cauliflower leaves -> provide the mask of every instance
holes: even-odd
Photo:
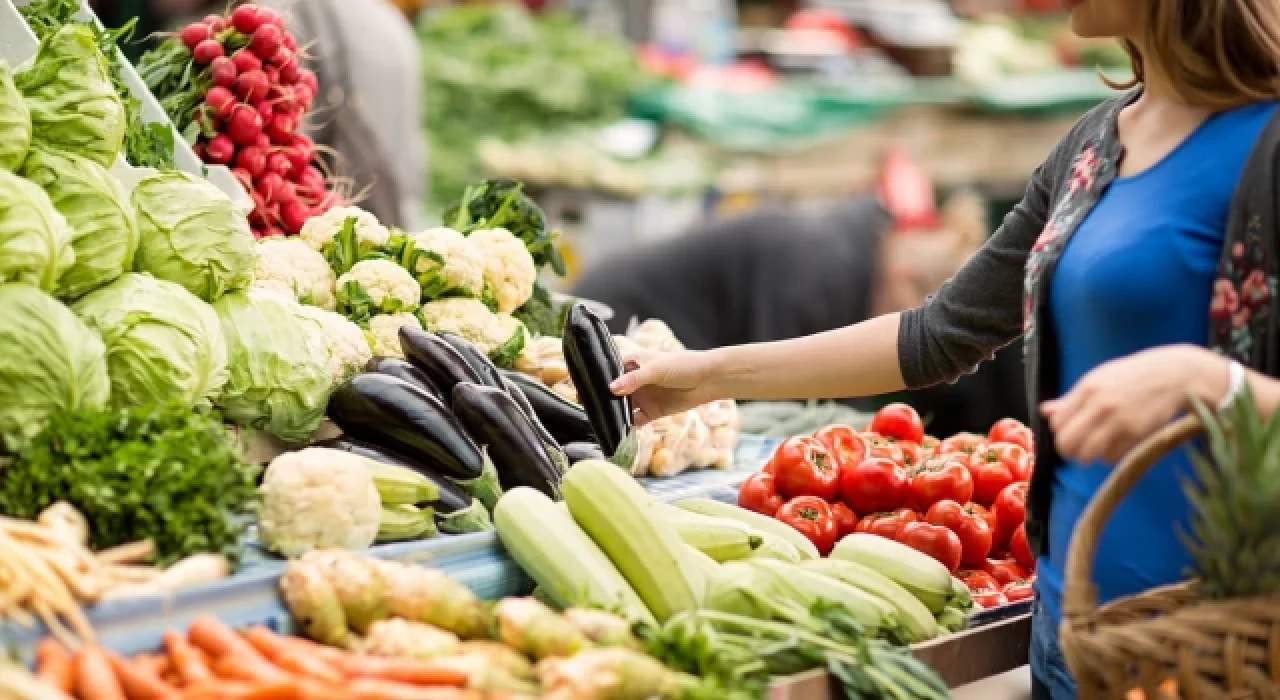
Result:
[[[446,227],[437,227],[411,236],[412,250],[407,261],[401,260],[422,286],[422,299],[430,300],[445,296],[479,297],[483,292],[485,285],[485,262],[483,253],[469,238],[454,230]]]
[[[356,207],[337,207],[310,219],[302,227],[299,236],[308,246],[322,254],[335,273],[341,275],[351,269],[354,265],[387,246],[391,240],[391,233],[373,214]]]
[[[394,262],[382,259],[372,259],[358,262],[337,279],[337,303],[339,311],[356,323],[365,323],[375,315],[414,311],[419,307],[421,296],[421,287],[409,272]]]

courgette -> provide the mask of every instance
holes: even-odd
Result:
[[[855,533],[846,536],[836,546],[831,554],[832,558],[861,564],[891,579],[914,596],[934,615],[941,613],[953,596],[952,578],[945,566],[929,556],[898,542],[872,534]]]
[[[783,538],[796,549],[801,559],[820,559],[820,553],[810,540],[793,528],[775,519],[726,503],[705,498],[690,498],[679,501],[676,505],[682,509],[708,516],[737,520],[755,529]]]

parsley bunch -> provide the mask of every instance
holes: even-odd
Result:
[[[114,410],[84,410],[54,415],[46,429],[6,468],[0,471],[0,513],[29,519],[54,502],[65,501],[79,509],[89,521],[91,546],[100,549],[149,538],[156,544],[158,565],[166,565],[191,554],[204,552],[221,553],[234,561],[256,501],[257,468],[246,463],[226,427],[214,417],[177,404]]]

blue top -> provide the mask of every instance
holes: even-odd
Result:
[[[1116,178],[1070,239],[1053,273],[1048,301],[1058,343],[1060,392],[1065,395],[1087,372],[1108,361],[1157,346],[1188,343],[1204,346],[1208,338],[1208,309],[1234,190],[1253,145],[1279,105],[1270,101],[1238,108],[1212,116],[1161,161],[1135,176]],[[1121,503],[1100,535],[1093,572],[1100,603],[1185,579],[1190,560],[1178,534],[1187,531],[1189,508],[1181,482],[1191,474],[1189,453],[1183,448],[1159,462]],[[1049,517],[1047,554],[1038,563],[1038,580],[1042,601],[1055,623],[1059,622],[1068,544],[1077,521],[1114,464],[1067,462],[1056,471]]]

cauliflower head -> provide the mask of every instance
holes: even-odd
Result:
[[[413,311],[418,308],[421,296],[421,286],[404,268],[389,260],[372,259],[359,262],[337,280],[337,298],[338,310],[357,323],[366,321],[374,315]]]
[[[423,252],[417,258],[412,271],[422,288],[423,298],[429,300],[444,296],[459,296],[478,297],[483,294],[485,283],[485,260],[480,250],[469,238],[450,228],[437,227],[411,236],[415,249]]]
[[[354,550],[366,549],[375,542],[381,516],[381,502],[370,471],[360,457],[338,450],[319,448],[308,448],[283,454],[271,461],[263,477],[258,523],[261,540],[267,548],[289,558],[296,558],[314,549],[336,548]]]
[[[417,317],[408,312],[392,314],[378,315],[369,319],[367,336],[372,350],[373,355],[388,357],[404,357],[399,337],[399,329],[407,324],[419,329],[423,328]]]
[[[347,219],[355,218],[355,235],[361,249],[366,251],[384,246],[389,242],[391,235],[387,227],[383,226],[373,214],[357,207],[334,207],[320,215],[308,219],[299,232],[300,239],[315,251],[324,252],[331,247],[335,239],[342,230]]]
[[[309,306],[301,306],[303,315],[313,319],[319,323],[329,351],[329,367],[336,384],[363,370],[372,357],[372,352],[369,341],[364,331],[350,320],[336,313]]]
[[[419,313],[425,329],[435,332],[449,332],[462,337],[475,345],[500,366],[509,367],[522,352],[528,339],[527,330],[519,320],[504,314],[494,314],[481,300],[468,298],[446,298],[429,302],[423,306]]]
[[[478,248],[484,260],[484,281],[499,313],[511,313],[531,299],[537,278],[537,269],[533,259],[522,241],[505,228],[478,230],[470,234],[469,238],[474,246]]]
[[[257,246],[257,259],[254,270],[254,284],[284,292],[301,303],[331,310],[336,308],[335,275],[322,255],[305,242],[297,238],[277,238],[262,239]]]

